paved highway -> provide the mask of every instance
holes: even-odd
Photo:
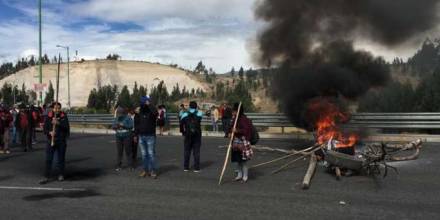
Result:
[[[339,181],[319,167],[309,190],[302,190],[299,186],[307,167],[307,161],[301,161],[285,171],[275,175],[269,173],[280,166],[277,165],[250,170],[250,181],[245,184],[233,182],[233,168],[229,166],[223,186],[217,186],[218,176],[224,159],[225,149],[218,147],[226,144],[227,140],[222,138],[204,138],[202,149],[202,173],[183,172],[182,164],[183,154],[183,140],[179,137],[158,137],[157,150],[160,170],[158,180],[137,177],[139,170],[132,172],[125,170],[119,173],[114,171],[115,153],[116,149],[113,136],[109,135],[84,135],[74,134],[69,141],[67,155],[66,182],[52,182],[42,186],[37,184],[43,171],[44,163],[44,147],[42,143],[36,145],[36,151],[29,153],[19,152],[19,148],[13,148],[15,152],[9,155],[0,155],[0,219],[223,219],[418,219],[440,219],[440,147],[435,144],[425,144],[419,159],[415,161],[393,163],[399,169],[399,175],[391,171],[386,179],[362,176],[346,177]],[[299,140],[261,140],[261,145],[286,148],[307,145]],[[256,152],[256,157],[249,163],[254,164],[272,159],[280,154]],[[61,191],[60,187],[72,191]]]

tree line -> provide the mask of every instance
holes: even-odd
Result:
[[[188,90],[185,86],[182,89],[178,83],[172,88],[171,93],[169,93],[164,81],[160,81],[158,85],[152,87],[149,91],[146,86],[141,85],[139,86],[136,81],[131,91],[131,93],[126,85],[119,90],[118,85],[107,85],[92,89],[89,94],[87,105],[88,111],[103,112],[108,112],[116,105],[127,108],[132,109],[139,105],[139,101],[141,96],[149,95],[152,101],[152,104],[157,105],[163,104],[170,107],[174,107],[176,102],[182,99],[195,99],[206,98],[206,94],[201,88]]]
[[[433,74],[424,76],[417,86],[413,86],[410,82],[406,82],[402,83],[395,81],[392,82],[386,87],[369,91],[364,97],[360,99],[358,110],[360,112],[440,112],[440,67],[437,67]]]

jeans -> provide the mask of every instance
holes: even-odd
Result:
[[[155,152],[156,136],[146,136],[140,135],[139,138],[139,146],[141,151],[143,162],[143,167],[144,171],[149,172],[155,172],[156,170],[155,157]]]
[[[15,126],[12,126],[11,129],[12,143],[12,144],[16,144],[17,142],[17,130]]]
[[[201,136],[197,135],[195,136],[189,137],[185,137],[184,142],[184,168],[185,170],[189,170],[189,168],[191,152],[193,153],[194,161],[194,170],[200,170],[200,156],[201,140]]]
[[[51,173],[54,156],[56,153],[57,159],[57,166],[59,173],[59,175],[63,175],[64,177],[65,160],[66,148],[66,142],[64,141],[56,141],[54,145],[55,146],[51,146],[51,140],[48,140],[46,148],[46,162],[45,177],[49,178]]]
[[[217,122],[215,119],[211,119],[212,127],[214,132],[217,132],[218,131],[218,127]]]

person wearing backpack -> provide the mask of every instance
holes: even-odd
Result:
[[[139,113],[135,113],[134,122],[135,142],[137,142],[139,147],[140,147],[143,161],[143,170],[139,176],[142,177],[150,176],[155,179],[157,178],[156,167],[155,149],[156,141],[156,125],[158,114],[157,110],[150,103],[150,96],[142,96],[140,102],[140,108]]]
[[[231,154],[231,162],[237,163],[237,175],[234,181],[240,181],[244,183],[248,182],[248,171],[247,162],[252,158],[253,154],[250,142],[252,138],[252,132],[253,126],[251,121],[247,117],[244,112],[243,106],[241,106],[239,111],[239,103],[235,103],[232,110],[233,117],[232,121],[235,121],[235,118],[238,118],[236,128],[231,128],[229,134],[234,136]]]
[[[122,167],[122,160],[124,149],[126,155],[126,159],[130,168],[130,170],[134,170],[134,161],[132,155],[133,151],[132,146],[132,130],[134,126],[132,119],[122,107],[118,107],[116,110],[116,117],[113,122],[112,127],[115,131],[117,151],[117,157],[116,172],[121,171]]]
[[[202,135],[201,128],[201,122],[203,115],[203,113],[197,109],[197,104],[195,101],[191,101],[189,105],[189,110],[182,115],[181,120],[183,124],[184,134],[184,170],[185,172],[189,171],[190,167],[190,157],[192,152],[194,159],[193,172],[200,172],[200,158],[201,136]]]
[[[23,104],[21,106],[20,104],[20,109],[15,122],[16,128],[18,129],[20,136],[21,143],[24,152],[31,151],[32,149],[32,132],[31,134],[33,121],[32,119],[32,115],[29,109]]]

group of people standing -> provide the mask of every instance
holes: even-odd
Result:
[[[112,126],[115,131],[117,152],[116,171],[122,170],[122,160],[124,152],[126,156],[129,170],[133,170],[136,168],[137,148],[141,149],[142,161],[142,170],[139,176],[144,177],[150,176],[155,179],[158,177],[156,158],[156,127],[160,122],[160,111],[151,102],[150,97],[144,95],[140,100],[140,109],[133,114],[129,114],[125,109],[118,107],[116,111],[116,116]],[[225,104],[222,108],[223,109],[222,120],[224,120],[225,136],[230,137],[233,133],[234,137],[232,148],[232,162],[237,162],[238,166],[235,180],[246,182],[248,179],[248,169],[245,162],[252,158],[253,153],[250,147],[250,141],[252,133],[252,123],[245,115],[243,109],[238,110],[240,105],[236,104],[231,108]],[[203,116],[203,112],[198,109],[198,105],[195,101],[191,101],[187,110],[182,103],[179,113],[180,130],[184,139],[183,171],[187,172],[192,169],[196,173],[200,172],[200,154],[202,142],[202,129],[201,124]],[[236,117],[238,117],[235,129],[230,126]],[[193,166],[190,165],[191,154],[193,158]]]
[[[30,151],[33,149],[31,145],[36,144],[36,128],[41,127],[43,123],[46,110],[44,107],[38,107],[31,105],[25,105],[23,104],[17,105],[11,108],[3,104],[0,104],[0,154],[10,154],[10,144],[14,145],[20,143],[24,152]]]
[[[229,131],[231,127],[232,117],[233,117],[232,113],[232,109],[228,104],[224,103],[219,107],[218,107],[214,105],[208,110],[207,115],[208,116],[210,117],[212,126],[212,131],[216,132],[219,131],[218,127],[218,123],[221,122],[225,138],[228,137]]]
[[[67,114],[61,110],[61,104],[55,101],[47,109],[20,105],[18,109],[14,108],[10,109],[0,104],[0,153],[10,154],[9,143],[11,135],[13,144],[18,132],[24,152],[32,150],[32,143],[35,138],[35,128],[41,123],[46,140],[46,155],[44,177],[39,184],[44,184],[49,182],[52,175],[52,166],[55,155],[57,159],[56,167],[58,171],[57,181],[64,181],[65,160],[67,140],[70,135],[70,126]],[[142,96],[140,100],[140,106],[136,112],[130,112],[119,106],[115,112],[115,117],[112,127],[115,131],[117,152],[116,171],[121,171],[123,155],[125,151],[129,169],[134,170],[136,167],[137,151],[139,147],[142,157],[142,171],[138,176],[157,178],[156,147],[156,125],[163,126],[161,120],[165,119],[166,112],[164,106],[155,107],[148,96]],[[253,154],[250,144],[252,136],[252,123],[246,116],[242,107],[237,103],[231,108],[225,104],[220,108],[219,115],[221,115],[225,137],[234,136],[232,148],[231,161],[238,163],[236,180],[244,182],[248,181],[248,169],[246,165],[247,161],[251,159]],[[184,152],[183,169],[186,173],[192,168],[193,172],[200,173],[200,154],[202,142],[202,132],[201,123],[203,116],[203,112],[199,110],[196,101],[190,101],[188,110],[182,104],[179,114],[180,130],[184,139]],[[235,128],[230,124],[237,119],[237,124]],[[190,166],[191,154],[193,158],[193,167]]]

